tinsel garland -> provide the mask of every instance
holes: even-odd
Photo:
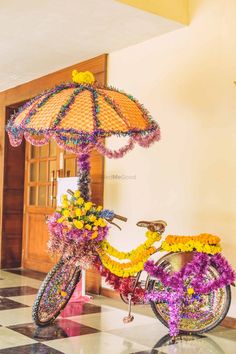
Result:
[[[104,156],[108,157],[109,158],[120,158],[133,149],[135,145],[134,144],[134,140],[131,138],[130,138],[127,144],[119,149],[117,150],[112,150],[105,147],[105,145],[100,142],[96,142],[95,146],[96,150]]]
[[[152,131],[151,131],[145,135],[139,135],[141,134],[134,135],[134,140],[141,146],[145,148],[149,147],[152,144],[156,141],[159,141],[161,137],[160,133],[160,129],[156,129]]]
[[[196,296],[199,295],[207,294],[213,291],[226,286],[234,282],[236,278],[236,274],[227,261],[220,253],[212,256],[204,253],[199,253],[195,252],[192,261],[188,263],[178,272],[170,273],[166,271],[160,266],[155,265],[153,261],[146,262],[144,269],[152,276],[160,281],[165,290],[159,291],[154,290],[145,294],[145,301],[162,302],[167,302],[169,307],[169,328],[171,336],[176,336],[179,332],[178,326],[181,316],[181,310],[190,295]],[[209,266],[212,266],[216,268],[219,274],[218,278],[213,280],[209,283],[205,283],[204,278]]]
[[[77,156],[77,166],[78,174],[77,172],[78,180],[78,189],[80,190],[81,196],[85,201],[89,200],[91,195],[90,184],[91,179],[90,178],[90,160],[89,162],[90,154],[88,153],[82,153],[78,155]]]
[[[50,138],[51,140],[51,135],[46,133],[44,135],[40,136],[33,137],[32,135],[27,132],[25,132],[24,135],[25,139],[31,144],[37,146],[42,146],[49,143]]]

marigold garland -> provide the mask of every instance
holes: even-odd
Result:
[[[221,252],[220,237],[209,234],[201,234],[196,236],[180,236],[168,235],[164,241],[161,246],[163,251],[172,252],[178,252],[180,251],[185,252],[190,252],[196,250],[197,252],[201,252],[211,254],[215,254]]]
[[[101,244],[101,249],[106,253],[109,255],[121,260],[127,259],[134,260],[139,259],[137,258],[142,259],[142,255],[144,255],[150,248],[153,244],[161,239],[161,235],[157,232],[147,231],[146,234],[147,240],[136,248],[128,252],[122,252],[117,250],[117,249],[110,245],[110,244],[107,240],[103,240]]]
[[[121,263],[111,259],[102,249],[98,249],[98,252],[102,263],[104,267],[108,269],[111,273],[116,275],[120,277],[129,277],[134,275],[140,271],[144,269],[144,264],[150,256],[152,254],[156,252],[156,247],[152,247],[147,250],[145,254],[142,255],[142,259],[136,259],[132,261],[124,263]]]
[[[143,270],[144,264],[151,255],[156,252],[156,248],[152,246],[156,242],[160,240],[161,236],[158,232],[147,231],[146,234],[147,240],[142,244],[135,249],[131,251],[127,252],[121,252],[114,248],[107,240],[103,240],[97,250],[99,254],[102,264],[110,271],[114,274],[121,277],[128,277],[134,275],[140,271]],[[131,261],[122,263],[114,260],[109,256],[115,257],[120,260],[125,260],[129,259]]]

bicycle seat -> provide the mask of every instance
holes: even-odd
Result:
[[[152,231],[156,231],[160,233],[162,233],[164,232],[167,225],[167,223],[165,221],[161,220],[155,220],[153,221],[138,221],[136,225],[140,227],[145,227],[149,230]]]

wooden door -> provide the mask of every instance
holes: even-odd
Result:
[[[25,180],[24,213],[24,237],[22,257],[23,262],[23,267],[40,271],[44,271],[47,272],[55,262],[49,254],[47,249],[48,235],[48,229],[45,221],[48,215],[52,214],[55,206],[56,186],[56,179],[58,168],[58,162],[59,150],[55,142],[52,139],[49,144],[38,147],[33,146],[27,143],[26,146],[26,157]]]
[[[45,220],[47,216],[52,214],[55,209],[57,202],[56,198],[57,192],[57,176],[64,177],[73,177],[77,175],[77,168],[76,157],[74,154],[68,153],[58,148],[53,139],[48,144],[38,148],[27,143],[26,148],[25,188],[24,207],[24,231],[23,254],[23,267],[46,272],[54,265],[58,257],[52,258],[47,249],[47,244],[49,236]],[[103,189],[103,157],[95,151],[91,153],[91,182],[92,200],[97,204],[101,204],[101,189]],[[87,291],[98,294],[100,291],[100,275],[95,271],[91,270],[86,272],[86,287]]]

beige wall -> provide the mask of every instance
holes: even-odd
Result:
[[[191,25],[176,31],[110,54],[109,59],[109,83],[133,94],[147,107],[160,124],[162,133],[162,140],[150,149],[146,150],[138,147],[121,160],[106,160],[105,171],[105,205],[129,217],[129,223],[124,228],[122,234],[115,230],[110,240],[113,244],[127,250],[144,240],[143,231],[135,228],[135,222],[140,219],[162,218],[168,222],[167,233],[188,235],[203,232],[213,233],[221,236],[225,255],[236,268],[236,120],[236,87],[233,83],[236,77],[236,0],[190,0]],[[236,317],[236,292],[234,292],[230,315]],[[114,178],[113,174],[118,174],[120,179]]]

